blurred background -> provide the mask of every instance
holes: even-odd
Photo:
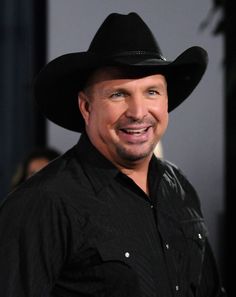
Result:
[[[77,142],[80,135],[66,130],[47,121],[38,111],[33,98],[32,86],[35,76],[47,62],[67,52],[86,51],[96,31],[108,14],[112,12],[128,13],[136,10],[152,30],[166,58],[172,60],[190,46],[199,45],[206,49],[209,55],[209,66],[201,82],[192,95],[176,110],[170,114],[170,124],[161,144],[161,153],[165,158],[179,166],[195,187],[199,194],[209,231],[209,235],[225,285],[233,297],[232,276],[229,272],[233,249],[232,236],[232,203],[235,193],[235,185],[233,169],[235,165],[235,117],[236,73],[235,36],[236,22],[234,14],[235,4],[233,0],[181,0],[177,1],[169,0],[66,0],[23,0],[1,0],[0,21],[0,58],[1,62],[0,73],[0,128],[1,134],[0,157],[0,202],[11,189],[12,178],[18,166],[35,147],[51,147],[63,153]]]

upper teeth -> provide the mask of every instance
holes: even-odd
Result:
[[[130,133],[140,133],[144,132],[147,128],[143,128],[139,129],[125,129],[124,128],[125,132]]]

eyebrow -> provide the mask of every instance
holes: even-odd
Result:
[[[154,88],[161,89],[159,88],[164,89],[165,89],[167,84],[165,83],[166,84],[158,83],[157,84],[153,84],[149,86],[146,87],[149,89]]]

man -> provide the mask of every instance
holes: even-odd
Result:
[[[207,54],[202,48],[194,47],[187,50],[171,63],[164,58],[149,28],[135,12],[125,15],[112,13],[108,16],[95,35],[87,52],[66,54],[50,62],[40,73],[35,82],[35,96],[39,106],[48,119],[65,128],[83,133],[77,145],[29,179],[4,201],[0,213],[0,260],[0,289],[2,297],[25,296],[97,296],[168,297],[172,296],[199,297],[226,296],[221,286],[214,258],[207,237],[207,231],[201,212],[199,199],[193,187],[176,167],[155,157],[152,152],[167,128],[169,113],[188,97],[201,79],[207,64]]]

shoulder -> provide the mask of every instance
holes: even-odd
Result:
[[[198,196],[198,194],[195,188],[184,172],[175,164],[167,160],[160,160],[163,171],[161,182],[162,187],[163,187],[176,194],[176,198],[177,197],[187,205],[192,206],[196,209],[201,213],[201,209],[200,200]]]
[[[88,181],[74,152],[74,148],[73,148],[52,162],[27,180],[5,198],[0,209],[4,208],[17,209],[22,212],[25,209],[32,209],[37,208],[42,210],[46,208],[55,207],[62,210],[67,206],[72,208],[77,206],[74,202],[76,197],[78,201],[79,196],[89,195],[88,185]]]
[[[194,190],[193,186],[192,185],[185,174],[184,173],[177,165],[167,160],[161,160],[160,162],[164,169],[163,172],[163,179],[167,181],[171,180],[176,182],[180,184],[186,190]]]

